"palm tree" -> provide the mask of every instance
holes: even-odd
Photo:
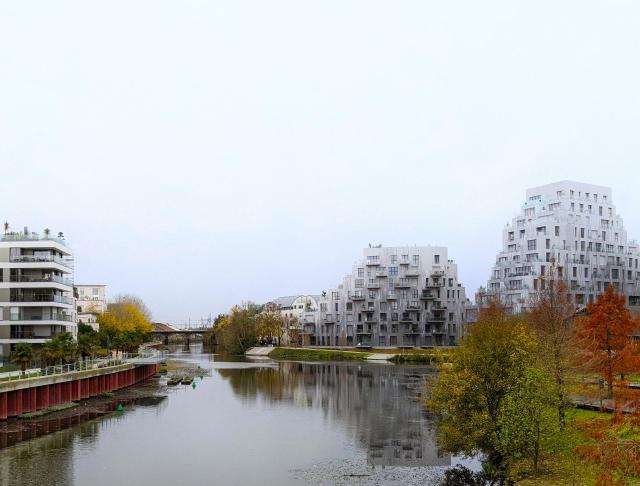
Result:
[[[11,361],[20,366],[23,375],[28,365],[31,363],[34,355],[32,345],[28,343],[21,342],[16,344],[15,348],[11,355]]]
[[[9,223],[5,221],[4,224],[4,233],[7,234],[9,230],[10,225],[9,224]]]
[[[50,230],[49,228],[45,228],[44,231],[44,235],[45,239],[48,239],[50,235]]]

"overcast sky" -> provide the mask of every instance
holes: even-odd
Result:
[[[128,291],[144,298],[158,320],[179,322],[221,312],[244,300],[263,301],[282,295],[319,292],[337,285],[368,243],[447,245],[469,294],[485,283],[500,245],[502,227],[522,205],[526,188],[566,178],[609,186],[631,236],[640,237],[638,176],[640,172],[640,2],[634,1],[332,1],[71,1],[39,2],[3,1],[0,6],[0,218],[18,229],[63,231],[75,252],[77,283],[107,283],[109,295]]]

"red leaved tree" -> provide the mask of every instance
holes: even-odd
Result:
[[[625,298],[615,292],[610,285],[604,293],[598,296],[596,302],[587,306],[587,315],[579,321],[577,331],[578,359],[581,364],[591,371],[598,373],[605,381],[607,385],[608,398],[613,398],[615,381],[618,377],[623,378],[625,374],[638,370],[640,359],[637,348],[630,337],[638,327],[638,323],[633,319],[625,305]]]

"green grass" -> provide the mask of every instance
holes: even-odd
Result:
[[[61,404],[52,406],[35,412],[27,413],[20,415],[19,418],[24,419],[29,419],[38,418],[49,414],[55,412],[72,408],[76,407],[80,404],[73,402],[68,402]]]
[[[0,366],[0,373],[17,371],[21,368],[13,364],[8,364],[4,366]]]
[[[280,348],[276,348],[267,355],[272,359],[289,360],[327,361],[360,360],[366,360],[370,353],[350,351],[327,350],[321,349],[314,349]]]

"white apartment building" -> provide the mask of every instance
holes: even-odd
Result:
[[[629,307],[637,309],[640,304],[640,255],[638,243],[628,239],[622,218],[617,214],[610,188],[571,181],[563,181],[526,190],[526,199],[520,211],[503,230],[503,247],[497,258],[487,289],[480,289],[480,299],[497,298],[513,312],[523,311],[530,307],[532,294],[543,284],[540,277],[549,272],[550,265],[555,262],[561,277],[566,279],[575,307],[582,307],[591,302],[611,284],[617,292],[625,294]]]
[[[292,296],[286,296],[277,298],[265,304],[265,309],[272,311],[276,311],[280,312],[282,316],[288,319],[288,325],[294,325],[301,331],[304,322],[316,323],[317,315],[319,308],[319,303],[322,298],[320,295],[294,295]],[[282,338],[282,344],[291,344],[286,333]]]
[[[30,233],[25,229],[23,233],[6,233],[0,236],[0,360],[8,358],[14,345],[19,342],[42,344],[59,333],[70,332],[76,337],[77,331],[74,315],[73,284],[72,280],[73,272],[72,252],[60,233],[58,238],[50,237],[47,229],[43,237],[35,233]]]
[[[87,324],[91,325],[96,331],[100,329],[96,318],[107,310],[106,293],[106,285],[83,285],[75,285],[77,319],[78,323]]]
[[[457,265],[448,258],[447,247],[417,246],[390,247],[374,246],[363,250],[363,259],[354,264],[352,271],[338,288],[323,293],[316,319],[303,320],[304,343],[309,345],[332,346],[428,346],[455,345],[462,335],[465,316],[464,310],[467,300],[464,287],[458,282]]]

